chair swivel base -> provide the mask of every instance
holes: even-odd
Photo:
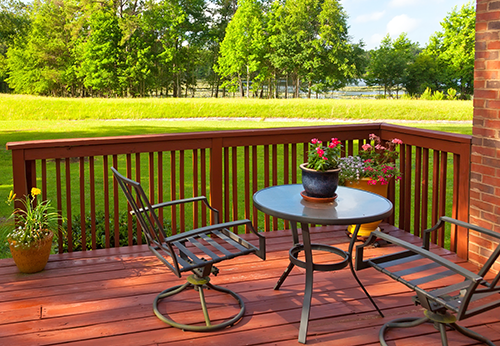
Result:
[[[172,287],[161,292],[155,299],[153,303],[153,309],[156,316],[162,321],[176,328],[189,331],[206,332],[222,329],[233,325],[243,317],[245,310],[245,306],[242,298],[232,291],[222,287],[210,284],[210,279],[206,277],[201,278],[195,275],[190,275],[185,284]],[[193,288],[194,290],[199,292],[202,309],[205,320],[205,326],[188,325],[176,322],[164,316],[158,309],[158,303],[163,299],[172,296],[181,292],[189,288]],[[210,320],[203,290],[203,287],[231,295],[238,303],[240,307],[240,312],[230,319],[218,324],[212,324]]]
[[[491,346],[495,346],[495,344],[483,336],[469,329],[455,324],[456,320],[455,316],[447,312],[445,314],[432,312],[427,310],[424,310],[425,317],[420,318],[414,317],[409,317],[392,320],[381,327],[379,334],[380,345],[384,346],[388,346],[385,340],[385,336],[384,335],[387,329],[392,328],[408,328],[417,326],[427,322],[433,323],[440,332],[441,340],[443,346],[448,346],[448,343],[446,333],[446,327],[453,329],[468,337],[482,342]]]

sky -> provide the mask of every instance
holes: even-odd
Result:
[[[348,15],[349,33],[353,42],[358,42],[362,39],[365,44],[365,49],[370,50],[378,47],[382,39],[388,34],[393,38],[397,38],[402,32],[406,32],[409,39],[413,42],[418,42],[423,49],[427,44],[431,35],[437,31],[443,31],[440,24],[448,14],[452,11],[455,6],[459,9],[465,4],[469,3],[469,0],[341,0],[341,4]],[[474,7],[477,1],[473,0]]]

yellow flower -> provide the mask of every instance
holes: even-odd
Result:
[[[40,194],[41,192],[41,190],[35,187],[33,187],[31,191],[31,193],[32,197],[36,197],[35,196]]]

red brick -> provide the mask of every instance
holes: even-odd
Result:
[[[483,78],[489,80],[494,79],[498,79],[498,72],[496,71],[475,71],[475,76],[478,78]],[[488,54],[493,55],[492,53],[488,53]],[[497,56],[498,58],[498,53]]]
[[[470,204],[484,212],[493,212],[494,208],[491,204],[480,201],[476,201],[473,203]],[[478,184],[480,183],[475,183]]]
[[[479,209],[474,208],[470,208],[469,213],[469,215],[477,217],[479,217],[481,213]]]
[[[476,32],[483,32],[487,30],[488,28],[488,24],[485,22],[477,22],[476,25]]]
[[[486,194],[483,196],[483,200],[488,203],[498,206],[500,206],[500,196],[490,195]],[[496,212],[498,207],[495,207],[494,212]],[[500,179],[500,178],[496,178],[499,179]]]
[[[499,30],[500,28],[500,21],[490,21],[492,22],[488,22],[488,30],[493,31]]]
[[[474,66],[475,70],[485,70],[486,68],[486,60],[476,60]],[[479,89],[479,86],[478,87]]]
[[[500,141],[498,140],[487,138],[483,138],[483,146],[487,147],[496,148],[500,148]],[[499,167],[500,165],[500,160],[494,160],[490,159],[493,161],[490,161],[487,163],[493,165],[491,166]]]
[[[482,117],[478,116],[474,116],[476,117],[473,117],[473,126],[484,126],[484,121],[485,121]]]
[[[499,37],[497,32],[496,29],[500,29],[500,21],[495,21],[493,22],[488,22],[488,29],[491,30],[496,30],[494,31],[489,31],[481,33],[476,33],[476,40],[481,41],[483,40],[488,41],[498,40]],[[495,16],[499,16],[497,17],[500,18],[500,12],[495,12]],[[485,13],[481,15],[487,16],[491,16],[491,14],[489,13]]]
[[[472,155],[471,158],[471,162],[474,163],[480,163],[481,165],[482,161],[482,156],[480,155]]]
[[[483,90],[475,90],[474,95],[474,97],[476,97],[480,99],[497,99],[497,94],[498,94],[496,90],[487,90],[481,89]],[[490,63],[494,63],[492,62],[487,62]]]
[[[473,172],[471,172],[470,180],[473,181],[481,183],[482,181],[482,174]]]
[[[487,51],[483,52],[476,52],[475,57],[477,59],[481,59],[494,60],[498,58],[498,51]]]
[[[489,221],[493,224],[500,224],[500,216],[493,214],[494,213],[483,212],[483,218],[488,221]]]
[[[488,7],[487,7],[489,11],[500,9],[500,1],[492,1],[488,3]]]
[[[470,191],[469,194],[470,192],[470,197],[471,199],[475,199],[478,200],[480,198],[481,194],[479,192],[475,191]]]
[[[483,165],[475,163],[472,163],[471,166],[471,171],[477,173],[485,175],[495,176],[496,172],[495,168],[493,167]]]
[[[486,87],[488,88],[499,89],[500,87],[500,81],[497,81],[490,80],[486,81]]]
[[[500,177],[496,177],[487,175],[483,175],[483,183],[488,184],[495,186],[500,186]],[[484,195],[483,200],[486,201],[486,196],[485,197]]]
[[[487,104],[487,107],[491,109],[500,109],[500,101],[495,101],[489,100]]]
[[[474,116],[481,116],[485,118],[491,118],[495,119],[498,118],[498,109],[490,105],[493,104],[495,107],[497,104],[500,105],[500,101],[486,100],[485,102],[485,106],[484,108],[474,109]]]
[[[500,49],[500,41],[491,41],[487,43],[487,48],[485,48],[489,50],[494,49]]]
[[[478,136],[491,137],[495,137],[496,133],[496,130],[486,128],[474,127],[473,130],[473,135]]]
[[[500,61],[495,61],[489,60],[491,61],[486,61],[487,70],[488,69],[496,69],[496,70],[500,69]]]
[[[473,188],[477,189],[482,192],[487,193],[493,194],[494,192],[494,187],[486,185],[482,183],[475,182],[471,182],[471,188]],[[489,210],[490,212],[490,209],[486,209]]]
[[[485,119],[484,122],[484,126],[487,127],[491,128],[500,129],[500,119]]]

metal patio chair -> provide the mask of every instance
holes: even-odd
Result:
[[[210,206],[206,197],[202,196],[172,201],[151,205],[140,184],[121,175],[113,166],[111,169],[126,198],[144,233],[150,250],[164,264],[179,278],[183,272],[193,272],[188,276],[185,284],[172,287],[161,292],[154,300],[154,312],[159,319],[174,327],[191,331],[211,331],[221,329],[234,324],[242,318],[245,310],[243,300],[235,293],[225,288],[210,284],[210,274],[217,275],[218,271],[214,264],[243,255],[254,254],[265,260],[265,238],[260,234],[256,232],[249,220],[244,220],[222,223],[218,223],[218,211]],[[176,205],[201,202],[213,213],[214,224],[174,235],[167,236],[156,213],[157,209]],[[205,325],[191,325],[180,323],[166,317],[158,309],[158,303],[163,299],[179,293],[188,288],[193,288],[198,291],[205,321]],[[212,324],[209,315],[204,294],[204,288],[215,290],[231,296],[238,302],[241,310],[233,317],[217,324]],[[251,232],[258,236],[259,247],[255,246],[229,230],[230,227],[245,226],[249,228]]]
[[[424,317],[413,317],[396,319],[385,324],[380,330],[379,339],[381,345],[386,346],[385,333],[388,329],[400,327],[404,328],[417,326],[427,322],[433,323],[440,332],[442,346],[448,345],[446,333],[447,329],[455,330],[471,338],[493,346],[495,344],[483,336],[467,328],[460,326],[457,322],[493,309],[500,306],[500,273],[495,273],[491,270],[493,265],[500,255],[500,244],[492,251],[489,258],[477,274],[470,271],[430,251],[430,239],[431,233],[449,223],[477,232],[481,235],[493,238],[496,242],[500,242],[500,234],[484,228],[443,216],[434,227],[424,231],[422,248],[387,234],[375,230],[365,243],[356,248],[356,271],[372,267],[385,274],[415,291],[416,295],[413,300],[416,305],[421,305],[424,309]],[[363,249],[378,238],[404,248],[401,252],[369,259],[363,259]],[[430,284],[435,288],[427,288]]]

